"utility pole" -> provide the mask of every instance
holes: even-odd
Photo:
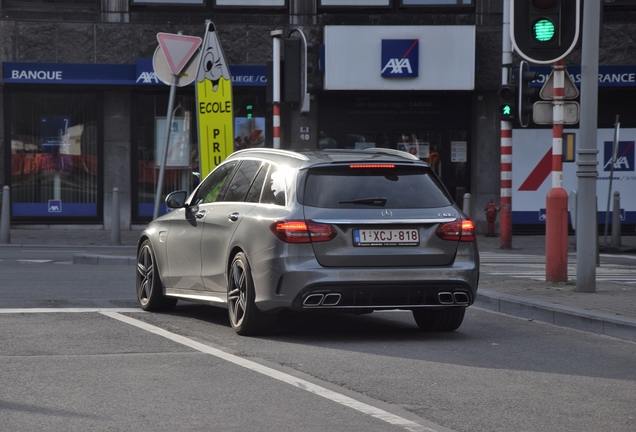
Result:
[[[577,174],[578,180],[576,245],[577,243],[577,269],[576,292],[596,292],[596,276],[598,232],[596,192],[596,184],[598,160],[597,134],[598,88],[598,65],[601,7],[601,1],[585,1],[583,15],[583,30],[581,72],[581,115],[579,132],[580,144],[577,150]]]

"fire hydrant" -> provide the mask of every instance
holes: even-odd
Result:
[[[486,214],[486,219],[488,223],[488,229],[486,235],[488,237],[497,237],[494,231],[494,227],[498,211],[499,213],[499,207],[496,206],[492,199],[488,203],[484,209]]]

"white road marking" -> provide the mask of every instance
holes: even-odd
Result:
[[[436,430],[422,425],[380,409],[299,378],[292,376],[243,358],[225,352],[157,327],[115,312],[101,310],[102,314],[149,332],[166,338],[199,351],[219,358],[283,382],[353,409],[393,425],[401,427],[409,431],[419,431],[436,432]]]
[[[9,314],[32,313],[90,313],[107,311],[124,313],[139,312],[145,312],[138,308],[16,308],[10,309],[8,308],[4,309],[0,308],[0,314]]]
[[[17,259],[16,261],[20,262],[33,263],[49,263],[54,261],[50,259],[39,259],[41,260],[33,259]]]

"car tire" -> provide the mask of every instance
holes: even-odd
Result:
[[[174,309],[178,301],[176,298],[164,296],[163,285],[160,278],[154,252],[150,240],[145,240],[139,249],[137,256],[136,287],[137,297],[140,307],[146,311],[168,311]]]
[[[453,331],[460,327],[464,318],[466,308],[462,307],[455,307],[457,308],[435,309],[415,309],[412,311],[415,320],[419,328],[424,331],[448,332]]]
[[[276,320],[276,315],[261,312],[255,305],[255,293],[253,280],[250,266],[244,253],[240,252],[235,255],[232,262],[228,279],[228,312],[230,324],[236,333],[243,336],[262,334],[269,332],[273,326]]]

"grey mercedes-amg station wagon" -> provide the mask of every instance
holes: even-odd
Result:
[[[479,275],[479,256],[473,224],[455,204],[436,175],[427,164],[410,154],[390,149],[342,150],[299,152],[261,148],[235,152],[209,174],[189,196],[185,191],[176,191],[166,196],[166,204],[172,211],[152,221],[141,235],[138,246],[136,284],[138,301],[142,309],[150,311],[171,310],[180,299],[228,308],[230,324],[239,335],[263,334],[272,328],[278,312],[288,310],[312,312],[323,310],[360,313],[391,309],[411,310],[419,329],[430,331],[453,331],[461,325],[467,307],[475,301]]]

